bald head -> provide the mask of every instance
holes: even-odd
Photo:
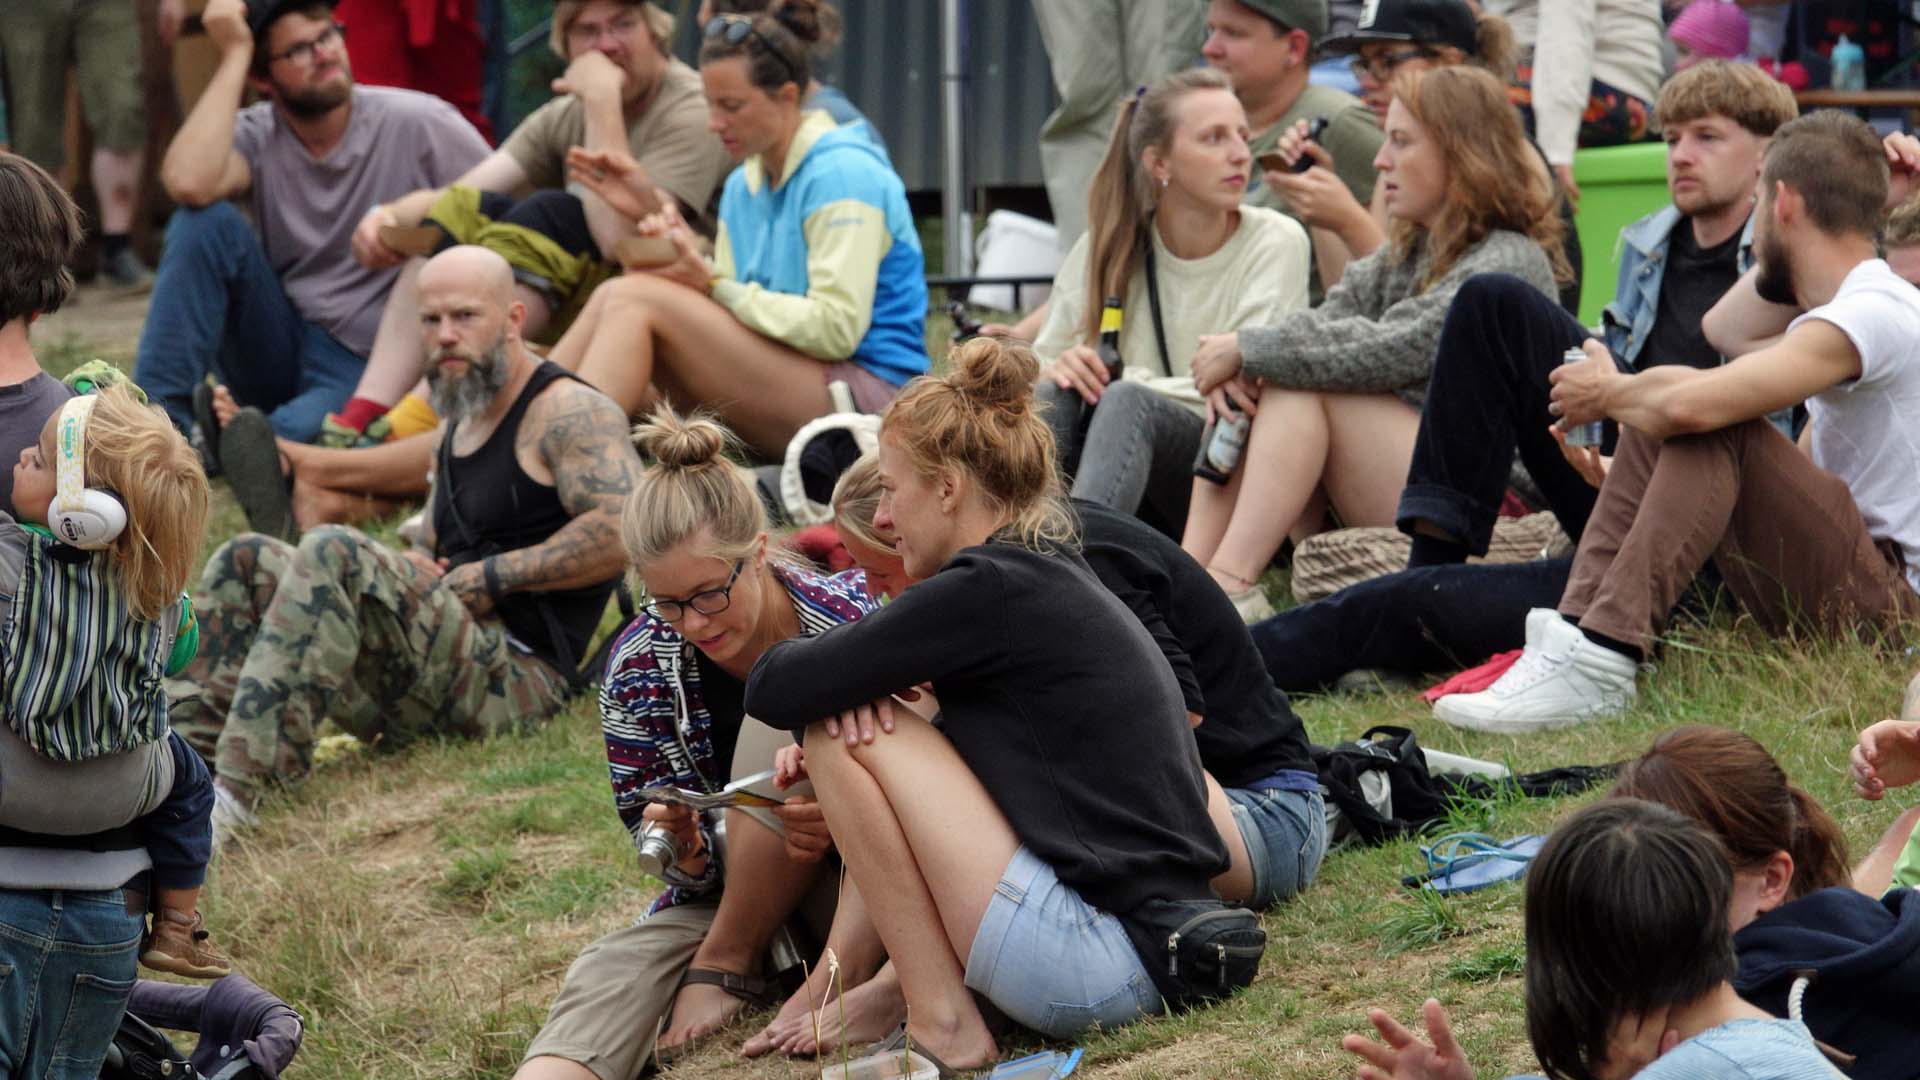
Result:
[[[423,296],[430,291],[454,288],[495,301],[502,310],[512,302],[514,281],[512,268],[502,256],[485,248],[473,245],[459,245],[433,256],[421,270],[418,287]]]
[[[456,246],[433,257],[421,269],[417,282],[422,348],[427,364],[425,373],[437,412],[452,420],[485,408],[493,395],[530,362],[519,336],[525,317],[525,306],[515,298],[515,283],[511,267],[499,254],[476,246]]]

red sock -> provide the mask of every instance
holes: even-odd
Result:
[[[339,412],[335,414],[340,422],[358,431],[364,431],[369,423],[386,413],[389,409],[388,405],[368,398],[356,396],[348,401]]]

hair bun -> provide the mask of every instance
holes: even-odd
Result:
[[[668,405],[662,403],[643,421],[633,429],[633,442],[641,454],[669,469],[691,469],[722,459],[732,436],[724,426],[704,414],[695,414],[683,417]]]
[[[946,380],[948,384],[975,404],[1023,411],[1033,401],[1033,389],[1040,370],[1038,359],[1029,347],[989,337],[976,337],[962,344],[950,354],[951,371]]]
[[[771,17],[808,47],[816,46],[829,37],[837,38],[840,27],[840,18],[831,5],[818,0],[777,0],[767,12]]]

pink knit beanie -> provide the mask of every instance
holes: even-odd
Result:
[[[1724,59],[1736,59],[1746,52],[1749,39],[1749,25],[1747,16],[1736,4],[1722,0],[1694,0],[1669,27],[1668,36],[1676,42],[1687,46],[1697,53]]]

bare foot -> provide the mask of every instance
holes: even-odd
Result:
[[[762,1030],[751,1037],[742,1045],[741,1056],[749,1058],[759,1057],[774,1050],[804,1027],[811,1028],[812,1003],[819,1000],[820,990],[803,984],[782,1006],[778,1013]]]
[[[923,1047],[949,1067],[962,1073],[983,1068],[999,1058],[998,1048],[977,1009],[969,999],[964,1010],[947,1023],[915,1016],[908,1024],[908,1035],[913,1046]]]
[[[791,1056],[806,1056],[837,1050],[841,1045],[860,1046],[885,1038],[906,1016],[905,1002],[898,982],[889,966],[873,979],[854,988],[821,1010],[817,1030],[809,1017],[803,1017],[799,1028],[780,1044],[780,1050]]]
[[[700,1038],[724,1026],[746,1003],[717,986],[689,982],[678,990],[671,1011],[671,1022],[656,1042],[659,1051],[671,1051]]]
[[[212,405],[215,418],[218,425],[224,427],[237,415],[241,408],[233,397],[230,391],[223,383],[214,387]]]

